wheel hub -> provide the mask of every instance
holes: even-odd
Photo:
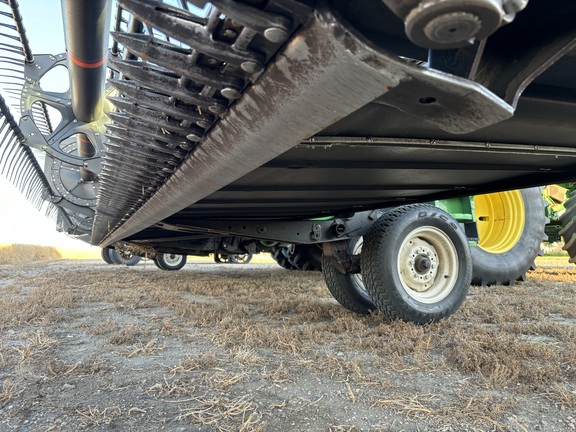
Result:
[[[431,262],[429,258],[428,260],[428,257],[424,255],[418,255],[414,260],[414,266],[416,270],[419,274],[423,274],[427,272],[431,267]]]
[[[431,226],[422,226],[412,231],[401,244],[398,251],[397,266],[401,285],[408,295],[419,302],[431,304],[440,301],[448,295],[455,285],[458,274],[458,257],[455,246],[448,236],[439,229]]]
[[[420,238],[414,238],[409,240],[401,252],[400,260],[406,264],[402,269],[400,273],[404,281],[409,288],[418,292],[424,292],[431,286],[435,279],[438,269],[438,258],[436,249],[428,242]]]
[[[175,265],[179,263],[181,261],[182,257],[181,255],[173,254],[165,254],[164,258],[166,262],[167,263],[171,265]]]

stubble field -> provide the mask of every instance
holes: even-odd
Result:
[[[319,273],[287,271],[273,264],[235,265],[191,262],[178,272],[162,272],[149,262],[133,267],[107,265],[98,261],[56,261],[0,266],[0,431],[41,431],[114,430],[131,431],[477,431],[576,431],[576,269],[556,260],[543,263],[546,268],[531,272],[528,282],[509,287],[472,288],[464,306],[450,319],[427,326],[388,321],[381,315],[360,316],[345,310],[332,299]]]

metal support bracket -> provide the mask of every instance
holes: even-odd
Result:
[[[347,240],[336,241],[327,243],[323,243],[322,247],[324,256],[329,259],[334,268],[341,273],[344,274],[360,273],[360,255],[355,256],[350,249],[350,242]]]
[[[373,223],[383,213],[379,210],[357,213],[349,218],[337,218],[332,220],[314,221],[309,220],[299,221],[234,221],[200,220],[191,221],[185,225],[174,223],[159,222],[156,226],[170,231],[193,233],[203,233],[220,236],[235,236],[260,240],[266,240],[297,244],[310,244],[330,242],[358,237],[365,235]]]

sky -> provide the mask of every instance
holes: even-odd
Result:
[[[51,220],[45,217],[44,213],[35,209],[18,190],[11,185],[4,177],[0,176],[0,245],[14,243],[84,249],[90,247],[86,243],[69,237],[62,233],[57,233],[55,219]],[[65,51],[60,0],[19,0],[19,4],[27,34],[33,53],[40,54],[58,54]]]

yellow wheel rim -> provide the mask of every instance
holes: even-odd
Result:
[[[503,192],[474,196],[475,212],[479,237],[479,242],[478,246],[488,252],[497,254],[504,253],[512,249],[521,238],[525,223],[525,208],[521,193],[518,189],[514,191]]]

